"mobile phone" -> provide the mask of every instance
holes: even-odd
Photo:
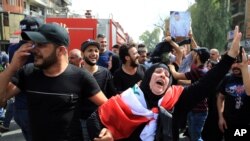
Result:
[[[236,56],[236,61],[237,63],[241,63],[242,61],[242,51],[243,47],[241,46],[239,51],[240,51],[237,57]]]

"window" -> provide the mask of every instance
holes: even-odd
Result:
[[[9,17],[8,13],[3,13],[3,22],[4,26],[9,26]]]
[[[34,11],[37,12],[38,10],[38,8],[32,5],[30,5],[30,11]]]

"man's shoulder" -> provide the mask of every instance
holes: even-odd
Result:
[[[22,45],[19,43],[14,43],[16,44],[11,44],[9,47],[8,51],[10,52],[14,52],[18,49],[20,49],[18,48]]]
[[[107,68],[100,66],[98,66],[98,70],[95,74],[94,72],[94,77],[97,78],[98,77],[103,79],[112,78],[113,77],[111,73]]]
[[[106,50],[106,51],[100,54],[100,56],[111,56],[112,54],[112,52],[108,50]]]
[[[102,66],[98,66],[98,72],[103,72],[101,73],[106,72],[104,73],[109,72],[110,72],[108,69]]]
[[[64,73],[65,74],[68,76],[75,77],[77,77],[74,79],[84,79],[93,77],[93,76],[89,71],[84,68],[80,68],[74,65],[71,64],[70,63]]]
[[[25,65],[17,72],[22,73],[24,73],[25,76],[28,76],[33,74],[38,71],[41,71],[39,68],[35,67],[33,63],[29,63]]]
[[[139,64],[138,67],[138,71],[144,72],[145,73],[147,68],[146,67],[144,64]]]
[[[236,81],[234,80],[242,79],[242,77],[241,76],[237,76],[235,75],[231,72],[229,73],[225,76],[225,79],[228,81]]]
[[[114,73],[114,77],[118,77],[125,74],[125,73],[122,68],[122,67],[118,68]]]
[[[70,64],[69,63],[66,70],[65,71],[67,72],[78,73],[82,73],[89,72],[84,68],[80,68],[74,65]]]
[[[228,83],[232,83],[233,81],[233,83],[237,81],[235,81],[236,79],[236,77],[230,72],[226,74],[222,80],[220,84],[223,84],[224,84],[224,85]],[[220,85],[220,86],[221,86],[222,85]]]

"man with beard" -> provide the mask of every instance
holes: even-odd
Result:
[[[119,68],[121,64],[118,56],[116,55],[112,52],[108,50],[107,51],[108,45],[107,40],[105,35],[101,34],[98,34],[97,37],[97,41],[100,45],[100,49],[99,52],[100,50],[99,58],[97,64],[97,65],[102,66],[109,69],[112,74],[114,74],[115,71]]]
[[[82,99],[88,98],[96,104],[99,105],[103,104],[107,99],[100,89],[94,77],[85,70],[72,65],[68,63],[68,53],[67,48],[69,44],[69,36],[67,30],[59,25],[54,23],[43,24],[37,31],[26,31],[21,33],[22,37],[31,41],[22,45],[15,53],[9,66],[5,71],[0,74],[0,101],[4,102],[9,98],[17,94],[21,91],[25,91],[27,93],[28,103],[28,107],[32,136],[32,141],[83,141],[82,136],[80,120],[80,113],[79,106]],[[105,128],[97,139],[98,140],[109,139],[110,135]],[[23,66],[32,52],[34,56],[34,63]]]
[[[117,91],[120,93],[142,80],[143,77],[146,70],[146,69],[143,65],[139,64],[138,57],[139,59],[139,55],[136,47],[134,44],[130,45],[125,45],[125,44],[121,46],[119,50],[119,55],[121,62],[122,60],[122,65],[114,74],[114,83]]]
[[[6,125],[3,125],[3,127],[9,127],[11,121],[12,115],[13,114],[15,122],[16,122],[21,129],[24,137],[26,141],[31,141],[30,120],[29,121],[28,109],[27,94],[24,92],[20,92],[20,94],[17,94],[14,99],[12,103],[11,100],[8,101],[7,112],[6,112],[8,116],[6,117],[9,117],[7,121],[8,121]],[[41,19],[37,17],[30,17],[28,16],[19,22],[21,31],[36,31],[40,26],[44,24],[44,21]],[[9,57],[9,61],[11,62],[15,52],[25,43],[26,43],[28,39],[21,38],[23,39],[18,42],[20,43],[13,44],[9,46],[8,51]],[[33,63],[34,59],[33,55],[30,55],[25,64],[32,63]],[[7,129],[9,128],[5,128],[5,130]]]
[[[108,98],[115,95],[116,93],[115,87],[113,81],[113,77],[109,70],[108,69],[101,66],[99,66],[96,64],[98,59],[99,59],[99,53],[100,45],[98,42],[89,39],[89,40],[86,41],[82,43],[81,48],[81,53],[83,58],[85,62],[83,66],[83,68],[84,68],[93,75],[105,96]],[[84,99],[82,103],[81,101],[82,106],[81,111],[81,122],[83,130],[83,137],[85,141],[89,140],[88,133],[86,127],[86,121],[89,116],[96,110],[98,106],[92,102],[87,99]]]
[[[243,51],[243,62],[241,63],[235,63],[232,65],[231,72],[224,78],[219,87],[219,94],[217,98],[217,105],[219,117],[219,122],[218,122],[220,130],[224,133],[224,137],[225,141],[231,141],[247,139],[243,141],[249,141],[250,137],[249,133],[245,134],[243,139],[243,137],[242,137],[237,136],[240,138],[235,137],[235,133],[236,129],[245,129],[250,132],[250,112],[249,108],[250,106],[250,102],[249,83],[249,79],[248,66],[245,51]]]

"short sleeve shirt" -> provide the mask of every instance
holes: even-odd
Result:
[[[44,75],[43,71],[39,69],[34,67],[33,64],[28,64],[22,69],[17,73],[16,77],[13,78],[13,83],[23,91],[27,92],[28,102],[28,107],[31,121],[32,136],[34,140],[39,141],[51,140],[55,141],[74,140],[82,140],[79,118],[79,105],[80,99],[91,97],[100,91],[100,89],[96,81],[93,76],[84,69],[78,68],[72,65],[68,65],[67,69],[63,73],[58,76],[54,77],[49,77]]]
[[[224,78],[219,87],[219,92],[223,94],[225,97],[224,115],[226,120],[231,123],[244,124],[249,124],[250,122],[250,109],[249,111],[250,103],[250,97],[248,96],[247,95],[245,91],[243,82],[242,77],[238,77],[231,74],[229,74]]]

